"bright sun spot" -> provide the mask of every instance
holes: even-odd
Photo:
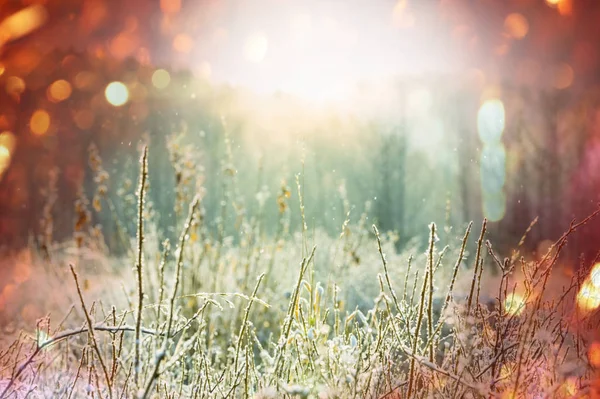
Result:
[[[129,97],[129,93],[127,87],[121,82],[115,81],[108,84],[105,91],[105,95],[107,100],[111,105],[116,106],[122,106],[128,101]]]
[[[254,63],[259,63],[263,61],[267,53],[268,49],[268,39],[264,34],[260,33],[255,33],[248,37],[245,42],[244,53],[247,60]]]
[[[522,295],[516,293],[512,293],[507,296],[504,303],[505,311],[512,315],[517,315],[521,314],[525,307],[526,302]]]
[[[592,311],[600,307],[600,288],[597,288],[588,278],[583,284],[577,296],[577,302],[580,309],[587,311]]]
[[[580,308],[587,311],[592,311],[600,307],[600,263],[596,263],[592,269],[588,278],[584,282],[577,296],[577,303]]]

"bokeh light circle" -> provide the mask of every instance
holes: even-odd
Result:
[[[65,80],[57,80],[49,86],[47,94],[50,101],[56,102],[60,102],[65,100],[69,98],[72,92],[71,84]]]
[[[158,69],[153,73],[152,78],[152,82],[154,86],[158,89],[162,89],[166,88],[169,84],[171,79],[169,72],[163,69]]]
[[[35,111],[32,115],[30,121],[30,131],[36,135],[44,135],[48,130],[50,126],[50,120],[51,122],[50,116],[47,111],[39,109]]]
[[[121,106],[128,102],[129,96],[129,92],[126,86],[121,82],[115,81],[108,84],[105,91],[105,95],[107,100],[111,105],[116,106]]]

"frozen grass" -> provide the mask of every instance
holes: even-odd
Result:
[[[255,216],[246,215],[235,201],[235,172],[223,181],[225,199],[213,233],[202,211],[201,189],[183,179],[176,189],[178,203],[188,202],[177,243],[162,242],[150,223],[145,196],[147,181],[147,150],[143,151],[137,198],[137,238],[128,257],[112,260],[122,281],[109,280],[89,266],[85,253],[101,253],[108,260],[97,230],[88,227],[90,216],[83,192],[77,204],[78,216],[70,266],[47,234],[38,259],[52,274],[74,306],[63,308],[64,319],[57,323],[48,317],[39,320],[33,334],[22,332],[0,354],[0,398],[18,397],[177,398],[249,397],[356,398],[541,398],[598,397],[598,362],[594,360],[593,340],[600,328],[598,311],[581,312],[576,305],[577,294],[588,273],[585,264],[570,280],[548,290],[551,275],[569,235],[597,214],[571,226],[540,261],[526,261],[516,253],[502,261],[486,238],[486,221],[475,235],[470,224],[460,238],[444,232],[448,246],[441,248],[435,224],[431,224],[426,253],[411,249],[396,253],[393,234],[380,233],[364,214],[355,224],[344,220],[339,237],[330,237],[319,230],[308,231],[305,221],[298,234],[288,232],[290,190],[284,183],[277,198],[280,220],[274,236],[263,233],[260,217],[267,202],[259,198]],[[107,178],[97,152],[90,152],[99,187],[92,202],[97,212],[105,200]],[[232,207],[236,214],[235,240],[226,233],[225,222]],[[301,178],[296,181],[302,219],[304,215]],[[106,285],[100,293],[86,288]],[[227,159],[224,168],[231,168],[231,159]]]

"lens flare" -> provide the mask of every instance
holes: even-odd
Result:
[[[111,105],[116,106],[121,106],[128,102],[129,96],[129,92],[126,86],[121,82],[115,81],[107,85],[105,92],[105,96],[107,100]]]
[[[477,119],[477,125],[480,138],[486,144],[499,142],[505,127],[505,111],[503,102],[498,99],[491,99],[484,102],[479,109]]]
[[[498,143],[496,144],[488,145],[486,144],[482,150],[481,154],[480,169],[482,190],[487,193],[497,193],[503,190],[506,179],[506,151],[503,144]]]

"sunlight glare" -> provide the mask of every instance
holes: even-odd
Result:
[[[523,296],[517,293],[511,293],[506,297],[504,304],[505,310],[508,314],[515,315],[520,315],[524,309],[526,304],[525,300]]]
[[[268,40],[266,36],[262,33],[255,33],[248,37],[245,43],[244,52],[245,58],[249,61],[253,63],[259,63],[263,61],[267,53],[268,49]]]
[[[587,311],[592,311],[600,307],[600,288],[595,287],[590,280],[586,280],[583,284],[577,296],[577,302],[580,309]]]

